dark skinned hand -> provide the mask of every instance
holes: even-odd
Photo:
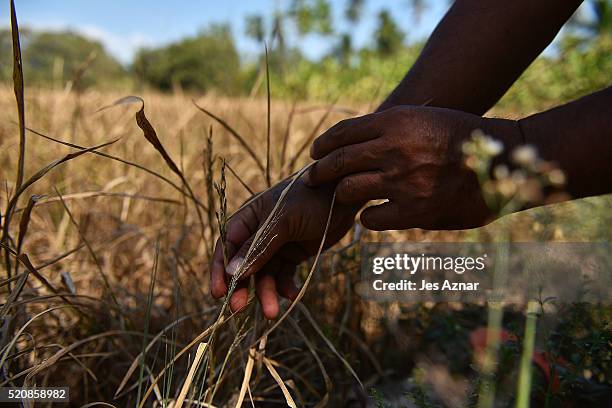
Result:
[[[315,188],[307,187],[302,179],[298,179],[282,202],[280,215],[269,232],[265,234],[266,238],[257,251],[258,256],[241,275],[240,281],[230,300],[230,306],[233,311],[241,310],[247,303],[248,293],[248,276],[256,272],[256,293],[261,303],[264,316],[269,319],[277,317],[279,310],[278,295],[291,299],[296,298],[298,291],[293,281],[296,265],[316,254],[320,245],[329,213],[333,194],[334,185],[325,185]],[[270,214],[288,181],[284,181],[265,192],[238,212],[228,221],[227,232],[227,249],[230,262],[224,268],[223,245],[217,240],[211,268],[211,293],[217,299],[227,294],[229,280],[243,260],[256,232]],[[353,224],[355,216],[359,208],[353,205],[336,204],[324,247],[330,247],[343,237]]]
[[[482,196],[476,175],[463,165],[461,144],[470,137],[473,130],[480,129],[500,140],[507,147],[520,144],[521,134],[516,121],[485,118],[454,110],[428,107],[400,106],[388,110],[340,122],[314,141],[310,156],[318,161],[309,171],[306,183],[312,187],[336,181],[336,198],[339,203],[350,205],[361,205],[370,200],[387,199],[386,203],[366,208],[361,214],[361,222],[366,228],[374,230],[405,229],[417,227],[434,230],[471,228],[481,226],[490,221],[491,216]]]
[[[489,119],[449,109],[403,106],[381,112],[343,121],[331,128],[316,140],[311,150],[312,157],[319,160],[302,179],[298,180],[284,200],[278,220],[266,235],[267,239],[260,247],[257,259],[248,266],[230,300],[231,310],[239,310],[246,305],[248,294],[246,278],[256,272],[256,292],[266,318],[273,319],[279,314],[278,294],[292,300],[298,292],[293,281],[296,265],[315,254],[320,244],[335,187],[336,202],[325,246],[329,247],[342,238],[350,228],[359,209],[370,200],[387,199],[387,203],[367,208],[362,212],[361,220],[365,227],[373,230],[402,229],[417,227],[428,229],[459,229],[481,226],[491,218],[481,194],[475,175],[463,165],[460,146],[476,128],[493,134],[507,146],[517,145],[521,137],[515,121]],[[243,260],[256,232],[269,215],[288,181],[284,181],[264,193],[233,216],[228,223],[227,240],[229,264],[224,268],[222,244],[217,241],[211,269],[211,292],[217,299],[227,294],[229,280]]]

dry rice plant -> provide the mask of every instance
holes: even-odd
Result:
[[[356,257],[360,239],[392,240],[456,240],[462,233],[413,231],[377,234],[355,231],[334,249],[318,255],[300,270],[302,288],[296,302],[284,304],[285,311],[276,322],[265,321],[251,292],[248,309],[237,314],[229,313],[227,300],[217,304],[209,295],[208,264],[217,233],[223,237],[226,221],[250,196],[289,176],[295,179],[307,168],[307,146],[324,128],[361,110],[271,100],[206,96],[193,100],[182,95],[144,92],[139,98],[90,90],[23,88],[17,43],[14,89],[3,83],[0,89],[0,175],[5,192],[0,196],[2,235],[0,385],[69,386],[72,406],[224,406],[333,406],[366,399],[368,388],[384,375],[379,358],[386,348],[407,337],[391,323],[400,319],[397,305],[366,304],[353,291],[360,270]],[[268,227],[279,220],[276,210],[282,207],[282,197],[292,192],[290,183],[257,236],[245,262],[250,263],[265,240]],[[416,340],[407,349],[415,350],[419,345]]]

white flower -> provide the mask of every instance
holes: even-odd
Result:
[[[556,186],[560,186],[564,184],[566,180],[565,175],[562,170],[558,169],[552,169],[548,174],[548,178],[551,184],[555,185]]]
[[[493,173],[496,179],[499,180],[506,178],[509,176],[509,170],[507,166],[503,164],[500,164],[494,167]]]
[[[499,141],[487,136],[483,139],[483,148],[484,152],[488,154],[488,155],[495,156],[502,152],[503,150],[503,144]]]
[[[532,146],[528,145],[523,145],[525,146],[520,146],[515,149],[512,154],[512,158],[516,164],[524,166],[530,166],[534,165],[538,157],[536,149]]]

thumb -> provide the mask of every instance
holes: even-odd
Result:
[[[378,231],[382,231],[396,228],[399,212],[399,207],[394,202],[388,202],[375,206],[371,206],[363,210],[360,216],[360,219],[363,225],[368,229]]]

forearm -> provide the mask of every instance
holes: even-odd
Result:
[[[535,146],[542,158],[555,162],[564,171],[567,181],[566,190],[575,198],[610,193],[612,192],[612,86],[603,90],[567,104],[526,118],[519,121],[520,126],[526,143]]]
[[[491,108],[528,66],[554,38],[560,29],[580,4],[582,0],[457,0],[432,34],[419,57],[404,79],[377,110],[384,110],[397,105],[426,105],[455,109],[481,115]]]

